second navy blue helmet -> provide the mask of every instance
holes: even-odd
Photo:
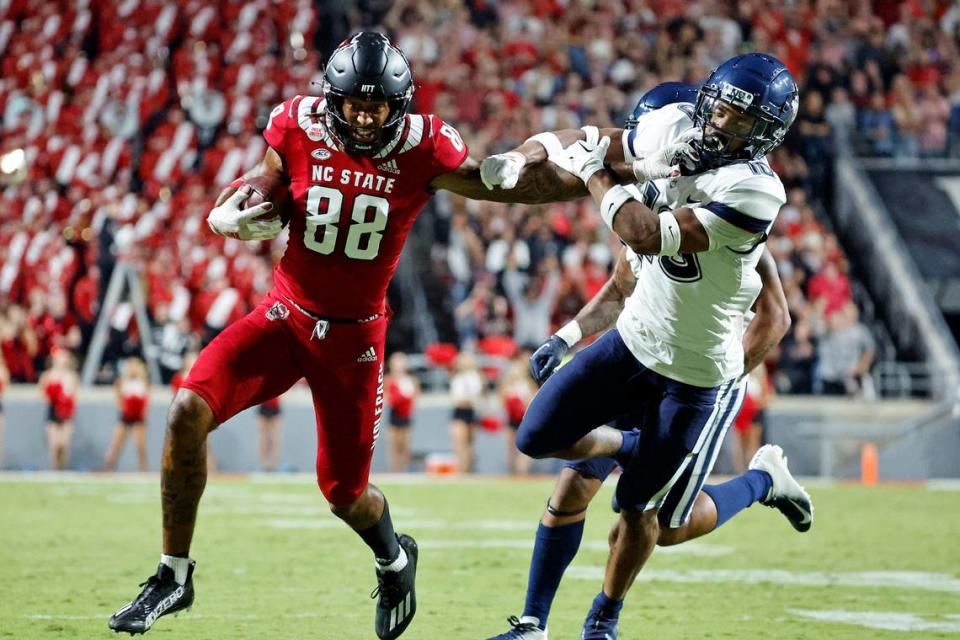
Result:
[[[631,129],[635,127],[639,118],[643,115],[667,105],[677,103],[688,103],[692,105],[696,103],[700,86],[682,82],[665,82],[654,87],[640,97],[632,113],[627,119],[625,125],[625,129]]]
[[[716,162],[722,163],[761,157],[771,151],[781,143],[797,115],[799,104],[799,90],[793,76],[782,62],[769,54],[751,53],[731,58],[716,68],[699,91],[695,110],[694,123],[704,131],[703,150]],[[754,119],[748,131],[733,132],[710,125],[712,113],[719,100]],[[742,140],[744,144],[734,145],[734,140]]]

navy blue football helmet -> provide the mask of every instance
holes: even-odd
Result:
[[[687,103],[692,105],[696,103],[700,86],[681,82],[665,82],[654,87],[640,97],[632,113],[627,119],[625,125],[626,130],[635,128],[639,118],[645,114],[670,104],[679,103]]]
[[[782,62],[767,54],[751,53],[731,58],[716,68],[700,89],[695,108],[694,123],[703,129],[704,136],[701,151],[701,160],[713,166],[762,157],[780,144],[796,117],[799,105],[799,89],[792,75]],[[718,100],[753,118],[749,132],[733,132],[710,125],[711,117]],[[735,149],[730,148],[734,140],[742,140],[744,144]]]

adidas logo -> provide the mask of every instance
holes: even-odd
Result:
[[[400,170],[395,160],[396,159],[390,159],[385,162],[377,166],[378,170],[395,174],[400,174]]]
[[[357,359],[357,363],[372,362],[376,362],[378,359],[375,349],[371,346],[366,349]]]

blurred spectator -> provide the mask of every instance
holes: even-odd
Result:
[[[869,106],[860,113],[859,126],[859,131],[867,143],[869,155],[880,156],[892,156],[895,150],[896,134],[896,125],[893,114],[887,107],[886,99],[883,93],[876,90],[870,97]]]
[[[803,99],[803,106],[798,115],[795,125],[804,142],[803,155],[811,169],[810,182],[810,188],[814,193],[826,194],[827,180],[832,154],[833,142],[830,125],[825,117],[823,96],[816,90],[805,92]]]
[[[941,94],[937,84],[932,83],[924,85],[916,106],[921,126],[919,138],[919,147],[922,155],[937,157],[945,154],[947,146],[947,129],[950,116],[950,107],[946,98]]]
[[[514,325],[513,338],[515,343],[522,347],[536,347],[550,332],[550,318],[556,295],[560,282],[560,276],[556,258],[551,258],[543,262],[537,273],[531,276],[517,271],[515,264],[509,261],[503,284],[514,313]]]
[[[865,326],[859,322],[859,315],[856,305],[848,302],[842,309],[827,318],[827,330],[818,344],[819,375],[823,393],[829,395],[860,395],[873,388],[867,379],[875,354],[875,341]]]
[[[841,271],[836,262],[829,259],[824,265],[821,271],[810,278],[807,293],[811,303],[817,306],[821,316],[828,317],[841,310],[851,302],[851,288],[849,280]]]
[[[913,85],[908,76],[900,74],[894,78],[891,93],[891,111],[896,127],[897,133],[895,154],[900,157],[917,157],[919,149],[919,136],[923,125],[917,105]]]
[[[3,357],[8,372],[12,381],[21,383],[38,381],[34,364],[35,358],[40,351],[36,334],[28,322],[26,310],[16,305],[6,307],[5,313],[0,313],[0,335]]]
[[[204,148],[211,145],[218,128],[223,122],[226,115],[226,101],[222,93],[215,88],[208,86],[205,79],[199,78],[194,83],[191,94],[185,101],[191,121],[198,127],[200,147]]]
[[[176,373],[182,369],[185,354],[190,351],[195,351],[198,346],[195,335],[191,332],[188,318],[183,317],[179,320],[175,321],[169,317],[169,305],[165,303],[158,303],[154,308],[154,314],[152,330],[152,342],[158,353],[158,361],[163,384],[169,384]]]
[[[791,331],[785,339],[781,347],[782,356],[778,364],[777,387],[785,393],[808,394],[814,392],[814,375],[817,363],[818,348],[810,322],[805,317],[793,322]]]
[[[824,114],[825,119],[833,136],[834,141],[845,141],[850,139],[852,134],[856,132],[857,118],[856,106],[849,98],[849,93],[845,87],[835,87],[832,93],[830,102],[826,108]]]

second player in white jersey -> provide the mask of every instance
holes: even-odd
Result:
[[[709,250],[696,253],[680,253],[674,256],[641,256],[628,248],[628,258],[638,283],[616,325],[630,351],[647,367],[673,379],[700,387],[711,387],[743,374],[742,340],[745,318],[762,287],[756,268],[767,233],[786,197],[783,185],[764,158],[730,164],[695,175],[658,179],[627,187],[627,191],[655,212],[668,211],[683,206],[691,208],[710,238]],[[671,104],[640,117],[636,128],[623,132],[624,159],[630,162],[678,141],[694,126],[692,104]]]

